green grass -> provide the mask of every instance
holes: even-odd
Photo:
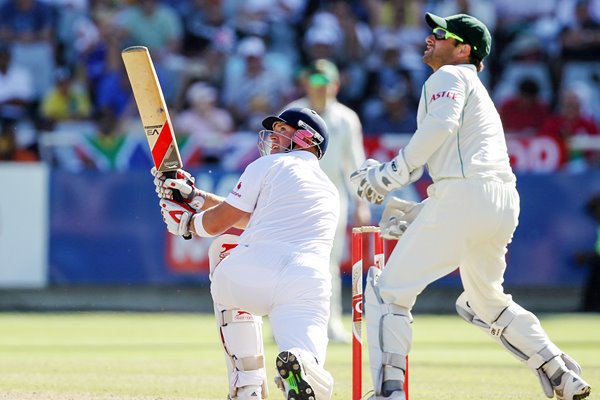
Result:
[[[227,387],[223,356],[212,315],[152,313],[72,313],[66,314],[0,313],[0,399],[34,399],[55,400],[78,399],[136,399],[226,399]],[[541,399],[545,398],[533,373],[497,345],[492,339],[455,316],[415,315],[414,341],[410,359],[410,383],[411,399],[461,400],[466,399]],[[561,315],[541,315],[542,324],[556,344],[579,361],[584,368],[584,376],[595,389],[590,398],[600,398],[596,393],[600,392],[600,315]],[[331,344],[326,365],[336,380],[334,399],[349,400],[351,391],[350,345]],[[265,319],[266,360],[271,383],[274,370],[272,363],[277,353]],[[365,351],[365,391],[370,389],[367,355]],[[270,383],[271,399],[283,398]]]

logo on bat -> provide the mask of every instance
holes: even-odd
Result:
[[[162,129],[163,125],[156,125],[152,126],[144,126],[145,132],[147,136],[150,136],[159,135]]]

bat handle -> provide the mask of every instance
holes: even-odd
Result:
[[[173,190],[173,200],[179,202],[179,203],[183,203],[185,202],[183,197],[179,191],[179,190],[174,189],[176,190]],[[176,171],[169,171],[164,173],[165,176],[170,179],[176,179]],[[188,233],[182,236],[185,240],[189,240],[193,237],[191,233]]]

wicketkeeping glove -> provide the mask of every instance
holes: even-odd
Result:
[[[426,200],[419,203],[412,201],[406,200],[393,196],[386,205],[382,214],[379,224],[381,230],[381,234],[384,239],[399,239],[404,233],[408,227],[415,219],[423,207]]]
[[[159,198],[163,199],[174,200],[174,190],[178,190],[182,197],[184,202],[188,203],[197,210],[200,210],[205,201],[205,197],[204,193],[195,187],[195,178],[189,173],[182,169],[176,170],[176,178],[167,178],[165,174],[157,170],[154,166],[150,171],[154,178],[155,190]]]
[[[178,236],[186,236],[191,235],[189,227],[192,217],[196,212],[192,207],[185,203],[179,203],[171,200],[161,199],[159,203],[163,220],[167,226],[167,230],[172,234]]]
[[[367,159],[359,168],[359,169],[351,174],[350,179],[351,183],[357,187],[357,195],[361,198],[363,198],[372,203],[379,204],[383,202],[385,196],[383,196],[373,190],[372,187],[367,187],[366,177],[368,169],[377,167],[381,165],[379,161],[372,159]]]
[[[381,204],[388,193],[393,190],[401,188],[419,179],[423,173],[423,166],[410,171],[404,159],[402,151],[400,151],[398,155],[390,161],[382,164],[375,160],[370,159],[365,161],[359,170],[355,171],[350,177],[351,182],[357,186],[357,195],[372,203]]]

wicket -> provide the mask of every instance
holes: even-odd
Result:
[[[362,399],[362,325],[363,303],[363,288],[364,266],[365,262],[372,262],[372,266],[380,269],[384,268],[386,252],[386,247],[383,238],[381,237],[379,227],[371,226],[353,227],[351,236],[352,288],[352,400],[358,400]],[[365,245],[371,245],[371,236],[373,252],[370,260],[365,256],[364,251]],[[408,400],[408,355],[407,357],[407,366],[405,374],[404,391]]]

